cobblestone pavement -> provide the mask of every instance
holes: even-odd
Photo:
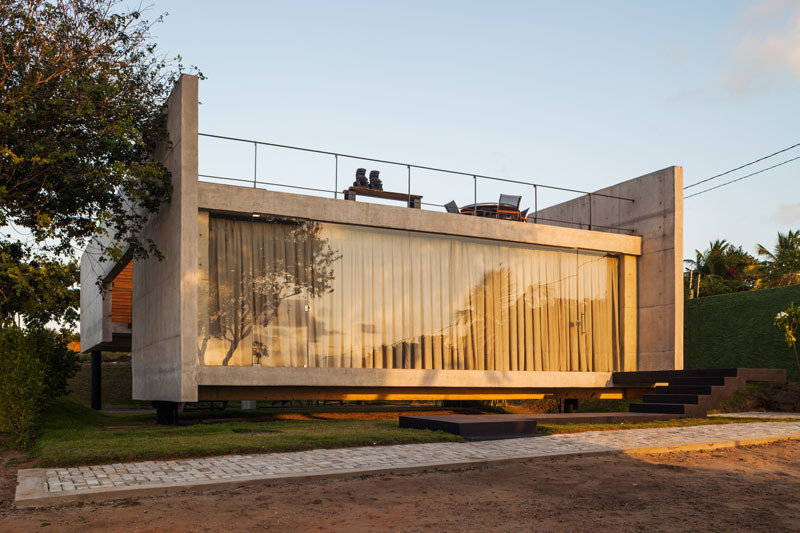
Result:
[[[557,455],[658,448],[787,437],[800,437],[800,422],[766,423],[758,422],[669,428],[599,431],[517,439],[456,443],[435,443],[335,449],[320,449],[302,452],[222,456],[187,460],[154,461],[73,468],[55,468],[46,470],[45,492],[52,494],[122,488],[182,486],[216,481],[310,476],[343,473],[354,473],[431,466],[453,465]]]
[[[800,412],[757,412],[721,413],[707,415],[711,417],[746,418],[755,418],[768,420],[781,419],[800,419]]]

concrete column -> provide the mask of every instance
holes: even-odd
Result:
[[[90,387],[91,393],[91,408],[97,410],[101,410],[101,369],[102,371],[101,362],[101,351],[91,351],[91,383]]]
[[[140,237],[152,239],[164,256],[162,260],[151,257],[146,260],[135,259],[132,299],[132,394],[134,399],[169,402],[197,402],[198,385],[195,377],[198,359],[198,194],[198,77],[182,75],[167,102],[167,125],[170,143],[156,150],[155,156],[171,173],[172,199],[150,218]],[[166,421],[172,415],[164,414]]]
[[[254,400],[242,400],[241,403],[241,409],[244,410],[248,410],[255,409],[257,408],[256,401]]]

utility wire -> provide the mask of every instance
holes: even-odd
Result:
[[[767,171],[786,164],[793,161],[800,159],[800,155],[796,157],[777,164],[752,173],[729,181],[721,184],[701,191],[684,197],[684,199],[690,198],[733,183],[747,178]]]
[[[789,147],[776,152],[740,166],[736,168],[727,171],[684,187],[684,190],[698,185],[712,180],[717,178],[731,173],[769,158],[792,149],[800,146],[800,142]]]

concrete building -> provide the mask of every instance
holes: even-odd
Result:
[[[612,383],[612,371],[682,369],[682,168],[670,167],[537,212],[535,222],[525,223],[319,197],[200,181],[198,177],[198,79],[183,75],[167,103],[171,148],[157,155],[172,173],[173,198],[149,223],[144,234],[154,240],[165,258],[115,264],[98,262],[91,245],[81,259],[81,350],[131,350],[134,399],[164,402],[191,402],[201,400],[319,399],[472,399],[476,398],[621,397],[627,392]]]

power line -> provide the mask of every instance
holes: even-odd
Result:
[[[690,188],[736,171],[779,154],[800,146],[800,142],[789,147],[776,152],[740,166],[735,168],[689,185],[684,187],[684,190]]]
[[[800,155],[796,157],[777,164],[752,173],[721,184],[701,191],[684,197],[684,199],[690,198],[733,183],[747,178],[767,171],[786,164],[793,161],[800,159]]]

